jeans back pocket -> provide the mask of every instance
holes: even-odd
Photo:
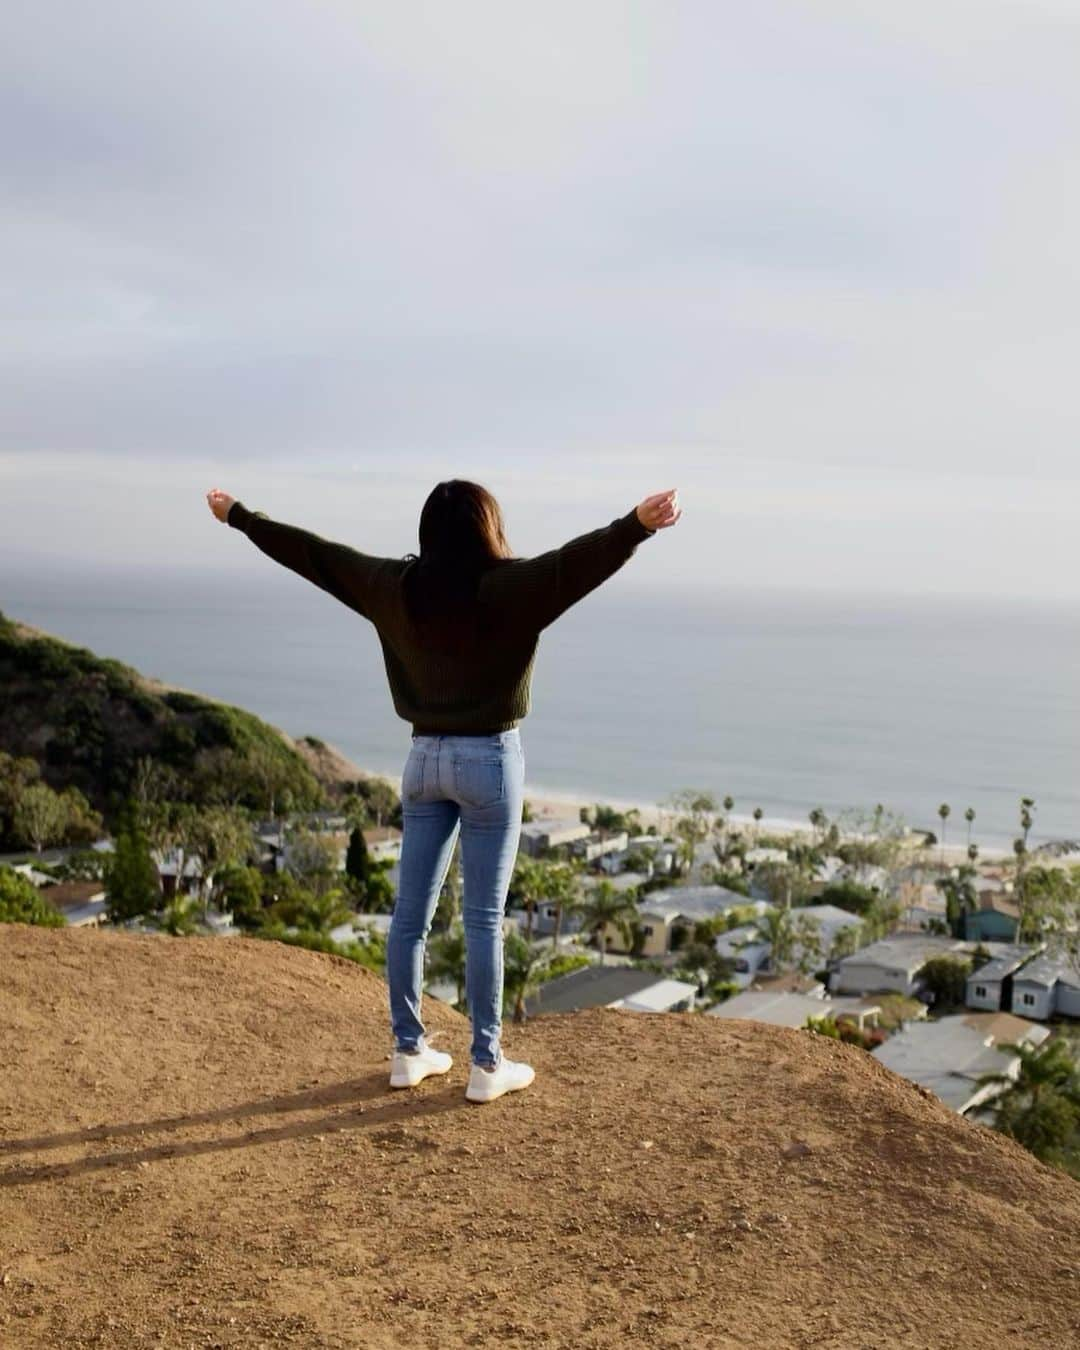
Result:
[[[503,799],[505,791],[503,761],[498,758],[478,758],[464,757],[453,760],[454,786],[461,803],[477,808],[492,807]]]

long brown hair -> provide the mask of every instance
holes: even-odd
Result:
[[[425,637],[445,645],[453,645],[465,638],[482,574],[494,565],[514,556],[507,541],[501,508],[493,495],[484,487],[468,480],[452,479],[437,483],[422,508],[419,524],[420,555],[405,555],[415,561],[405,574],[405,601],[411,620],[423,629]]]

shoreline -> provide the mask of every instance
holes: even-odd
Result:
[[[592,807],[598,803],[623,811],[638,809],[643,827],[654,825],[662,831],[666,819],[671,819],[675,813],[659,803],[604,795],[587,797],[578,792],[539,786],[531,792],[527,785],[525,797],[532,809],[533,821],[578,821],[581,807]],[[809,823],[782,817],[765,815],[757,825],[758,833],[795,834],[801,836],[812,836],[816,831]],[[1000,862],[1014,857],[1012,848],[1001,844],[979,843],[979,862]],[[953,865],[967,861],[967,841],[960,843],[948,842],[944,849],[945,860]],[[730,820],[741,828],[754,827],[755,823],[751,815],[732,812]],[[377,774],[393,784],[395,790],[400,795],[401,775]],[[934,857],[941,857],[941,847],[939,843],[927,851]]]

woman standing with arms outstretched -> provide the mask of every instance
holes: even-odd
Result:
[[[534,558],[516,558],[507,544],[500,505],[484,487],[458,478],[436,485],[423,506],[419,524],[420,553],[399,559],[369,555],[268,517],[215,488],[206,495],[214,516],[246,534],[261,551],[309,580],[373,623],[379,637],[395,709],[412,727],[412,743],[402,778],[403,837],[398,889],[387,946],[387,983],[394,1041],[389,1086],[404,1089],[451,1068],[451,1056],[426,1045],[421,1010],[425,942],[459,830],[464,874],[463,918],[466,940],[466,994],[472,1026],[471,1069],[466,1098],[485,1103],[533,1082],[533,1068],[504,1058],[500,1046],[503,981],[503,913],[518,848],[523,804],[524,764],[519,725],[529,710],[531,678],[540,632],[620,568],[643,540],[676,523],[682,513],[674,489],[652,495],[611,523]]]

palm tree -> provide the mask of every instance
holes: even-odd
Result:
[[[512,997],[514,1004],[513,1019],[515,1023],[524,1023],[526,1019],[525,1002],[530,993],[534,991],[542,981],[543,974],[548,964],[548,957],[541,952],[540,948],[517,933],[512,933],[506,939],[504,947],[504,985],[508,997]]]
[[[946,803],[941,803],[938,808],[938,814],[942,821],[941,844],[941,852],[940,857],[941,865],[944,866],[945,857],[946,823],[951,811],[950,806]]]
[[[548,868],[545,890],[545,897],[552,902],[555,912],[552,939],[552,951],[557,953],[563,914],[574,910],[580,902],[582,894],[580,875],[580,865],[575,861],[553,864]]]
[[[944,895],[946,902],[946,917],[951,935],[958,938],[965,937],[966,917],[969,912],[976,912],[978,901],[974,880],[976,873],[971,865],[963,865],[935,882],[936,887]]]
[[[972,825],[976,817],[976,813],[974,808],[969,806],[964,813],[967,824],[967,844],[970,857]]]
[[[464,930],[460,922],[455,921],[448,930],[433,938],[427,948],[427,973],[430,980],[445,980],[454,982],[456,990],[455,1006],[462,1007],[465,1001],[466,945]]]
[[[823,809],[819,807],[815,807],[809,813],[809,820],[814,829],[821,832],[821,841],[823,842],[827,825],[827,816]]]
[[[754,808],[752,815],[755,823],[755,832],[754,836],[756,844],[758,836],[760,822],[763,817],[763,809],[759,806]]]
[[[298,918],[298,926],[322,933],[326,933],[351,919],[353,912],[344,900],[344,891],[336,888],[321,893],[311,892],[307,893],[301,906]]]
[[[783,968],[790,960],[794,946],[795,934],[791,911],[788,907],[770,909],[764,913],[757,922],[762,935],[770,943],[770,967],[777,971]]]
[[[585,931],[595,939],[600,955],[600,964],[603,964],[605,949],[605,930],[610,927],[614,927],[629,948],[632,944],[632,925],[637,917],[637,906],[634,900],[624,892],[620,892],[610,881],[602,880],[596,884],[586,898],[580,903],[579,910]]]
[[[1080,1078],[1066,1038],[1054,1036],[1035,1049],[1025,1043],[1003,1044],[997,1048],[1020,1057],[1015,1080],[1008,1072],[983,1075],[977,1084],[1001,1086],[1003,1090],[993,1103],[994,1128],[1014,1138],[1037,1157],[1046,1162],[1065,1166],[1076,1175],[1080,1165],[1076,1150],[1080,1121]]]
[[[535,917],[535,906],[537,901],[543,894],[546,881],[546,868],[541,860],[518,856],[513,881],[514,890],[519,893],[526,912],[526,926],[525,937],[527,941],[531,940]]]

